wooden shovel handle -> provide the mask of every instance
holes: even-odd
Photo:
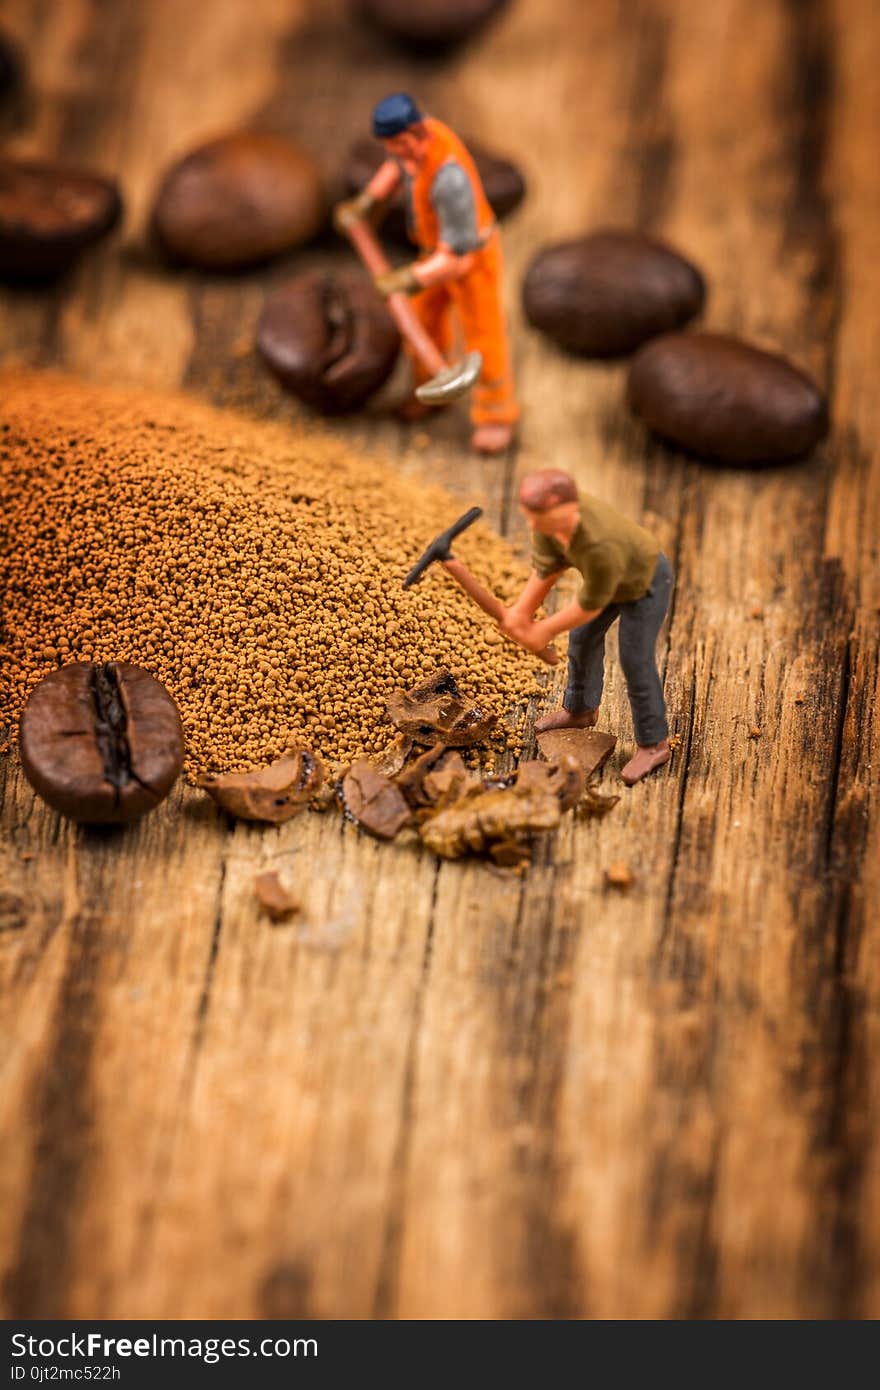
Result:
[[[443,562],[445,568],[485,613],[498,622],[503,614],[504,606],[501,601],[481,584],[461,561],[451,557]],[[551,644],[541,651],[533,654],[550,666],[558,665],[560,660],[559,654]]]
[[[409,344],[427,372],[433,377],[443,370],[448,364],[419,321],[406,295],[399,291],[387,297],[386,304],[402,336]],[[390,269],[389,263],[370,226],[362,220],[354,220],[345,224],[345,232],[367,270],[375,277]]]

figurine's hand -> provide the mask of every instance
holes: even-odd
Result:
[[[376,205],[376,201],[367,190],[362,190],[360,193],[339,203],[334,206],[332,219],[334,227],[338,232],[345,234],[346,229],[354,223],[365,220]]]
[[[541,634],[540,624],[534,622],[531,618],[515,608],[505,608],[498,621],[498,626],[503,633],[525,649],[534,652],[541,652],[547,644],[547,637]]]
[[[523,629],[526,620],[521,613],[511,606],[503,609],[497,623],[500,630],[506,635],[517,640],[519,632]]]
[[[422,288],[410,264],[393,269],[390,269],[374,277],[374,284],[379,294],[386,298],[395,293],[412,293]]]

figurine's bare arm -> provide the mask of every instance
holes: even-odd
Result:
[[[446,245],[440,244],[437,249],[425,258],[391,269],[376,276],[374,282],[380,293],[385,297],[394,292],[413,293],[428,287],[464,278],[470,271],[474,262],[473,253],[456,254]]]
[[[533,569],[520,595],[514,602],[507,611],[518,621],[523,619],[531,620],[534,614],[544,601],[561,576],[564,571],[560,570],[545,577],[541,577]]]
[[[413,275],[419,286],[423,288],[464,278],[471,271],[474,261],[474,254],[470,252],[458,255],[442,242],[434,252],[427,257],[413,263],[412,268]]]
[[[402,177],[400,168],[396,160],[390,159],[383,162],[371,180],[359,193],[336,204],[333,210],[333,221],[337,230],[344,235],[348,227],[369,217],[377,208],[381,214],[383,206],[392,196]]]
[[[561,571],[543,578],[533,571],[520,596],[512,606],[505,610],[499,622],[501,630],[528,650],[536,652],[543,650],[555,636],[589,622],[603,610],[586,610],[576,601],[571,601],[555,613],[536,622],[532,616],[560,577]]]
[[[400,167],[396,160],[388,159],[383,162],[366,186],[365,191],[374,203],[380,203],[390,199],[400,182],[402,177]]]

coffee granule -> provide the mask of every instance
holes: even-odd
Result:
[[[402,590],[402,577],[429,542],[464,506],[437,488],[425,488],[321,433],[262,423],[186,398],[88,385],[51,374],[12,372],[0,376],[0,602],[0,723],[13,726],[30,689],[53,668],[69,662],[133,662],[153,673],[175,698],[184,724],[187,775],[252,769],[277,759],[293,744],[307,744],[330,761],[380,755],[398,734],[384,712],[392,690],[411,687],[443,665],[453,670],[464,692],[504,719],[537,691],[535,659],[506,642],[439,566],[412,590]],[[506,543],[478,524],[457,541],[457,551],[484,584],[509,602],[526,575]]]

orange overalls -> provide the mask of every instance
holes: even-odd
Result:
[[[452,349],[454,336],[453,309],[458,317],[466,351],[478,350],[482,355],[482,372],[472,391],[470,417],[474,425],[493,423],[515,424],[519,414],[511,368],[503,300],[503,264],[499,231],[472,158],[458,137],[442,122],[430,117],[423,119],[431,137],[426,156],[411,182],[412,213],[414,221],[411,233],[420,249],[427,254],[438,249],[439,221],[431,196],[433,181],[442,164],[454,160],[467,174],[473,194],[478,231],[486,239],[473,253],[473,267],[463,278],[427,288],[412,296],[411,303],[422,325],[444,355]],[[428,374],[414,361],[417,381],[424,381]]]

